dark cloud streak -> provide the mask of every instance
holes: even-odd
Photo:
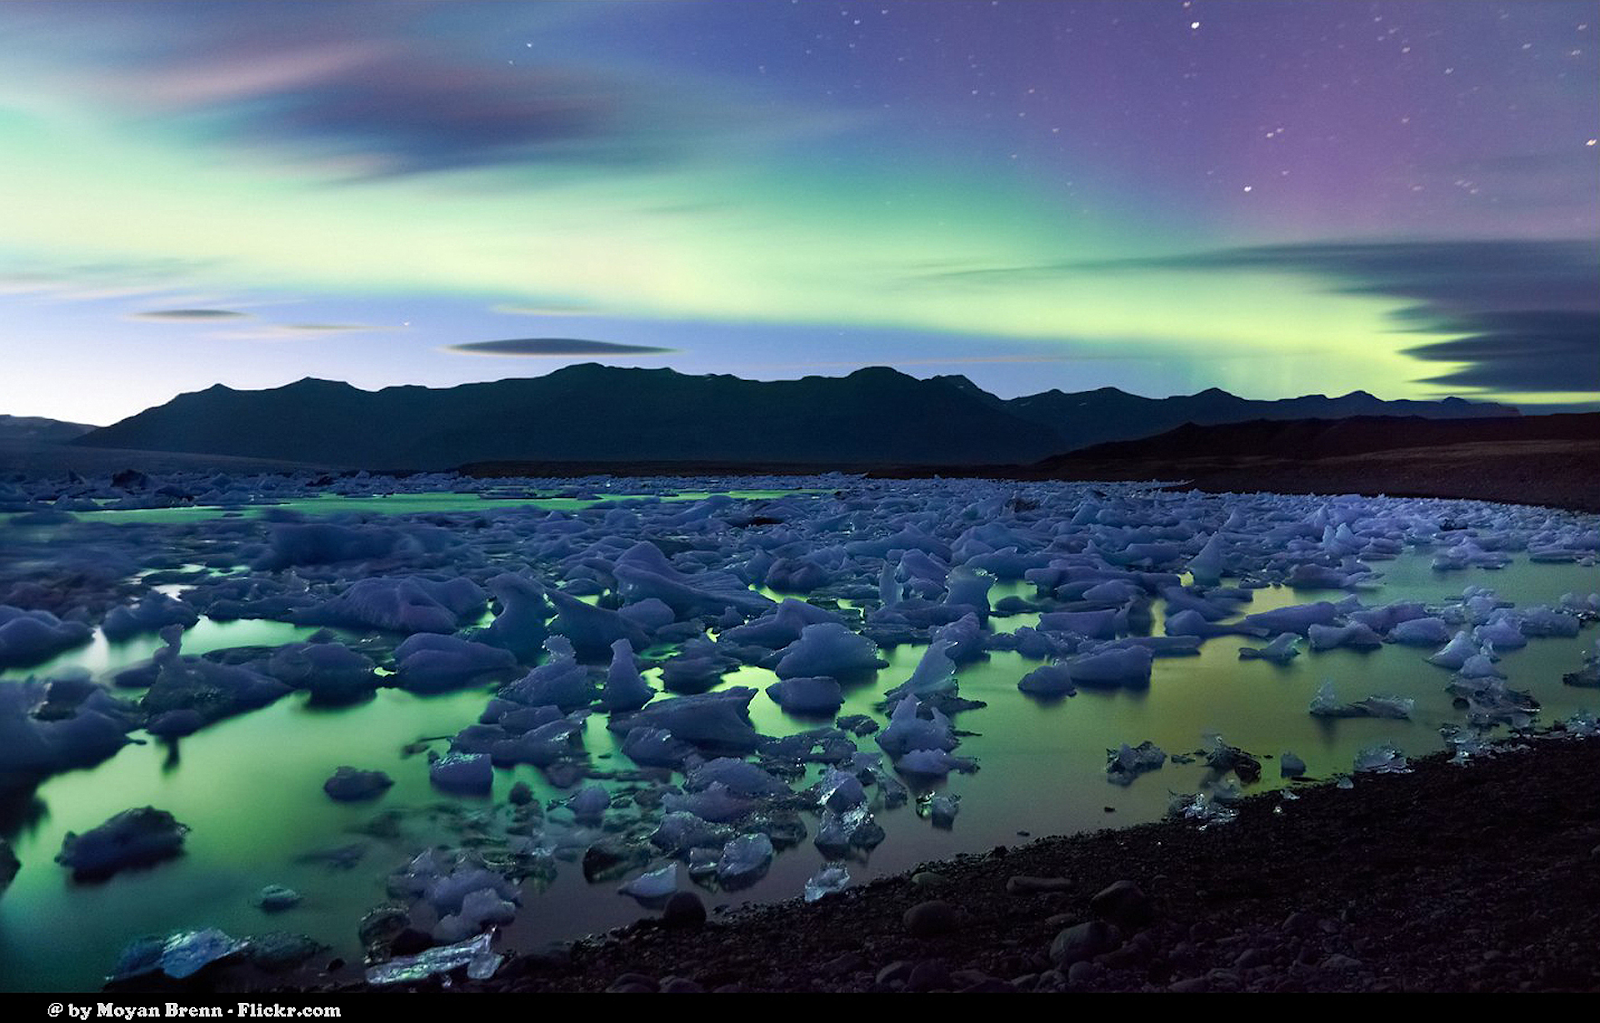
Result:
[[[466,354],[501,356],[544,357],[669,354],[677,350],[670,348],[625,344],[583,339],[538,338],[534,339],[512,339],[465,343],[449,346],[444,350]]]

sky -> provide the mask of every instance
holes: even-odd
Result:
[[[634,0],[92,3],[0,3],[0,412],[103,424],[212,383],[267,388],[312,375],[370,388],[532,376],[587,360],[775,380],[886,364],[920,377],[957,372],[1001,396],[1113,386],[1152,397],[1218,387],[1257,399],[1363,389],[1384,398],[1460,396],[1549,408],[1600,399],[1600,3],[1462,0],[874,0]]]

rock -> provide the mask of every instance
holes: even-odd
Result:
[[[1128,880],[1121,880],[1105,888],[1090,900],[1090,909],[1095,915],[1125,931],[1135,930],[1149,923],[1154,917],[1153,903],[1137,884]]]
[[[398,936],[410,926],[409,910],[405,906],[394,903],[387,903],[378,906],[368,912],[361,920],[358,929],[359,938],[370,959],[387,958],[392,945]]]
[[[82,834],[67,832],[55,861],[68,867],[79,877],[105,877],[126,868],[156,863],[178,854],[189,829],[166,811],[147,806],[118,813],[101,825]]]
[[[582,870],[586,881],[593,883],[618,879],[632,870],[647,863],[651,857],[653,850],[640,846],[635,846],[616,839],[607,838],[595,843],[585,850],[582,861]]]
[[[658,987],[661,993],[687,993],[696,994],[705,992],[705,987],[692,979],[676,976],[672,976],[663,979]]]
[[[954,930],[959,925],[959,914],[954,905],[940,900],[929,900],[913,906],[905,912],[902,919],[906,929],[913,937],[926,938],[937,936]]]
[[[636,973],[624,973],[616,978],[606,990],[612,993],[654,993],[661,989],[655,979],[645,975]]]
[[[530,785],[525,781],[517,781],[508,792],[508,800],[512,805],[523,806],[531,804],[534,798],[534,794]]]
[[[1069,983],[1073,985],[1082,985],[1090,982],[1104,973],[1106,968],[1096,963],[1089,961],[1079,961],[1071,965],[1066,974]]]
[[[1077,962],[1084,961],[1114,950],[1121,944],[1121,936],[1116,927],[1102,920],[1093,920],[1062,930],[1051,943],[1049,956],[1059,969],[1065,969]]]
[[[910,976],[915,964],[906,960],[898,960],[888,964],[879,970],[875,977],[875,982],[884,985],[888,985],[896,982],[905,983]]]
[[[944,875],[932,870],[928,871],[920,871],[912,875],[910,883],[923,887],[942,887],[949,883],[948,878]]]
[[[688,891],[679,891],[670,896],[664,905],[661,920],[666,927],[683,928],[697,927],[705,923],[707,916],[705,904],[698,894]]]
[[[266,912],[279,912],[289,909],[302,902],[302,896],[292,889],[279,885],[267,885],[261,889],[254,900],[254,904]]]
[[[1074,885],[1069,879],[1058,877],[1040,877],[1024,875],[1013,875],[1006,881],[1006,889],[1009,894],[1017,895],[1072,891]]]
[[[1175,981],[1168,985],[1167,990],[1176,993],[1203,993],[1209,989],[1209,980],[1204,976],[1196,976]]]
[[[377,798],[395,783],[386,773],[377,770],[367,771],[348,766],[340,766],[324,784],[324,791],[332,799],[343,802],[361,801]]]
[[[911,970],[906,980],[907,990],[914,992],[924,992],[939,989],[948,989],[951,985],[950,973],[944,962],[937,960],[927,960],[917,963]]]
[[[1268,963],[1270,958],[1267,952],[1259,948],[1250,948],[1238,956],[1233,964],[1235,969],[1244,970]]]
[[[1323,959],[1319,965],[1320,970],[1338,970],[1357,969],[1363,966],[1362,962],[1346,955],[1335,953]]]

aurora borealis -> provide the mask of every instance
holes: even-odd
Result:
[[[594,359],[772,379],[886,364],[920,375],[959,372],[1000,395],[1112,385],[1151,396],[1218,386],[1252,398],[1365,389],[1382,397],[1479,396],[1534,405],[1592,402],[1600,385],[1600,3],[1290,0],[982,0],[558,2],[56,3],[0,4],[0,412],[105,423],[210,383],[259,388],[314,375],[371,387],[497,379]]]

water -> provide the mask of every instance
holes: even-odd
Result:
[[[300,693],[256,713],[222,722],[171,746],[152,741],[127,748],[97,767],[56,776],[0,805],[0,832],[11,840],[24,866],[0,904],[0,989],[55,990],[95,988],[129,939],[182,927],[218,926],[238,936],[282,929],[305,933],[359,963],[356,924],[367,910],[385,900],[384,877],[435,840],[457,845],[473,814],[487,814],[523,779],[545,800],[560,796],[530,767],[496,771],[493,799],[452,798],[429,788],[425,759],[404,749],[419,738],[446,736],[478,718],[488,690],[474,689],[430,698],[382,689],[371,703],[335,710],[309,707]],[[1436,728],[1462,718],[1443,689],[1451,674],[1423,662],[1427,649],[1387,646],[1374,652],[1305,652],[1288,666],[1237,660],[1241,637],[1206,641],[1198,657],[1157,659],[1149,690],[1083,691],[1075,697],[1044,703],[1017,692],[1016,682],[1040,662],[1001,652],[959,671],[962,694],[990,705],[958,716],[956,726],[977,734],[964,739],[958,755],[977,758],[982,769],[938,786],[963,797],[953,830],[936,830],[909,805],[877,815],[889,837],[876,851],[849,864],[854,883],[957,853],[1024,841],[1017,833],[1055,834],[1155,820],[1165,812],[1170,792],[1194,792],[1204,773],[1203,764],[1168,765],[1122,789],[1103,780],[1106,749],[1150,739],[1170,753],[1195,751],[1208,731],[1259,755],[1300,754],[1315,777],[1346,771],[1359,748],[1390,740],[1414,756],[1443,747]],[[52,860],[67,830],[84,830],[131,806],[164,808],[192,827],[182,858],[95,884],[77,884]],[[1492,586],[1520,607],[1594,589],[1594,569],[1517,561],[1504,570],[1434,573],[1424,553],[1376,565],[1386,578],[1366,602],[1456,599],[1467,584]],[[576,864],[562,863],[556,881],[542,893],[530,887],[504,942],[513,949],[605,929],[643,913],[611,883],[587,886]],[[1600,694],[1561,685],[1561,673],[1575,670],[1595,633],[1591,627],[1575,639],[1536,639],[1501,662],[1513,685],[1537,696],[1546,723],[1600,703]],[[1417,700],[1411,721],[1311,718],[1306,706],[1324,679],[1347,701],[1389,692]],[[292,642],[312,631],[275,622],[203,622],[185,634],[184,652]],[[808,841],[777,858],[768,876],[751,890],[708,898],[712,903],[795,898],[823,858]],[[341,764],[387,771],[397,783],[379,802],[354,806],[334,803],[320,792],[322,782]],[[152,636],[117,645],[97,641],[13,678],[79,663],[100,676],[147,657],[158,643]],[[908,678],[925,647],[895,647],[875,679],[849,687],[843,713],[870,713],[884,690]],[[627,766],[601,714],[589,718],[585,744],[598,766]],[[758,695],[751,706],[754,725],[769,735],[814,727]],[[306,896],[300,907],[270,917],[251,905],[251,896],[268,883],[288,885]],[[1273,588],[1256,591],[1251,612],[1348,594]],[[764,686],[775,679],[760,668],[742,668],[721,684]],[[360,845],[355,864],[342,867],[308,855]],[[1264,760],[1263,790],[1280,784],[1275,760]],[[399,810],[399,833],[370,824]],[[995,618],[995,628],[1014,629],[1033,617]],[[996,587],[993,599],[1031,589]]]

